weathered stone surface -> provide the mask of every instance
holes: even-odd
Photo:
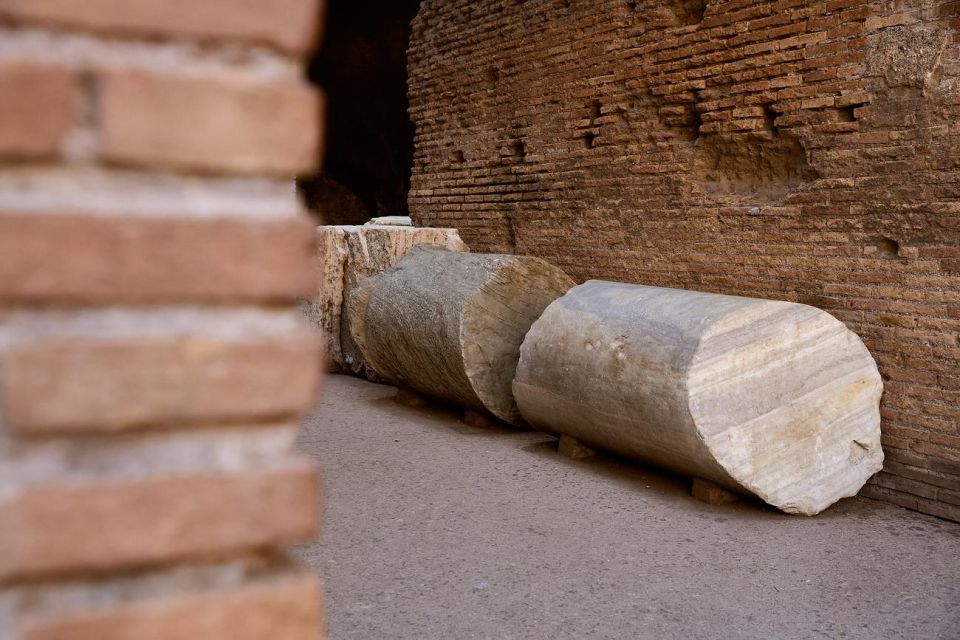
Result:
[[[369,301],[380,274],[360,279],[345,297],[342,306],[342,317],[339,327],[341,334],[341,347],[350,350],[355,363],[359,364],[361,368],[358,374],[372,381],[384,381],[381,377],[365,359],[366,343],[366,325],[364,319]]]
[[[456,230],[382,225],[344,226],[322,226],[317,229],[320,284],[316,300],[311,303],[308,314],[324,331],[327,341],[328,364],[330,369],[376,380],[376,376],[364,360],[349,331],[351,299],[360,281],[370,276],[384,272],[402,259],[412,247],[421,244],[438,245],[454,251],[467,251]]]
[[[370,219],[370,224],[389,226],[412,226],[412,219],[408,216],[390,215],[392,216],[383,216]]]
[[[364,357],[377,372],[392,383],[440,401],[487,413],[514,425],[522,422],[510,389],[523,336],[545,307],[575,284],[564,272],[541,259],[508,255],[456,253],[435,247],[417,246],[398,265],[377,278],[367,288],[362,314],[353,321],[362,323]]]
[[[843,497],[854,495],[882,465],[879,405],[882,383],[874,361],[858,337],[829,314],[805,305],[592,280],[575,288],[549,306],[524,339],[513,389],[521,414],[531,425],[551,433],[569,435],[586,444],[703,478],[736,491],[752,493],[786,512],[812,516]]]

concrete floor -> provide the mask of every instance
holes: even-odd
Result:
[[[319,542],[299,548],[296,553],[325,577],[330,639],[435,639],[736,638],[960,638],[960,526],[868,499],[848,499],[815,518],[787,516],[751,503],[711,507],[689,497],[685,479],[610,460],[571,461],[555,454],[552,438],[538,433],[471,429],[443,410],[403,408],[392,401],[394,389],[340,376],[330,376],[321,406],[302,431],[301,448],[320,462],[326,475],[326,527]]]

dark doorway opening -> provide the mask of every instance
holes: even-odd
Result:
[[[420,0],[329,0],[323,44],[308,67],[309,78],[324,89],[327,101],[326,148],[320,176],[301,179],[299,185],[308,207],[315,212],[324,224],[359,224],[375,216],[408,215],[407,201],[413,157],[413,126],[408,116],[406,54],[410,36],[410,25],[420,5]]]

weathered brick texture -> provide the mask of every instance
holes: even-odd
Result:
[[[292,53],[303,53],[313,46],[322,8],[322,0],[274,0],[270,1],[228,0],[94,0],[79,2],[72,0],[0,0],[0,16],[25,26],[45,26],[88,29],[108,35],[135,36],[182,36],[206,40],[235,41],[269,44]]]
[[[293,299],[314,289],[312,223],[294,216],[278,220],[136,218],[116,216],[11,211],[0,217],[0,252],[5,258],[0,264],[0,301],[16,303],[100,304],[192,302],[264,302]]]
[[[2,399],[10,428],[24,434],[106,432],[161,426],[178,426],[235,420],[258,420],[294,417],[314,400],[318,388],[316,358],[320,346],[316,336],[305,331],[299,334],[284,332],[280,337],[227,340],[199,333],[159,338],[48,341],[13,349],[3,360],[4,374]]]
[[[314,226],[299,203],[293,179],[300,172],[313,171],[321,154],[322,97],[304,81],[304,55],[315,42],[320,0],[114,1],[0,0],[0,487],[0,637],[15,640],[128,640],[153,638],[316,640],[323,630],[322,590],[316,577],[301,573],[282,553],[284,546],[309,540],[317,533],[321,508],[319,472],[292,451],[299,416],[315,403],[323,365],[320,337],[302,322],[296,301],[314,291]]]
[[[67,68],[38,64],[8,62],[0,64],[0,159],[38,160],[57,156],[73,123],[75,106],[78,96],[78,76]]]
[[[13,626],[14,637],[30,640],[114,640],[174,638],[189,638],[193,640],[261,640],[317,640],[317,630],[322,624],[321,592],[313,577],[289,570],[266,575],[256,575],[263,570],[252,561],[249,566],[225,567],[233,572],[252,571],[253,579],[238,580],[227,571],[212,575],[210,570],[152,577],[151,591],[123,581],[94,581],[85,586],[91,597],[99,598],[93,606],[76,595],[69,585],[56,594],[60,597],[45,606],[29,600],[35,590],[25,589]],[[193,583],[200,585],[186,591],[182,586]]]
[[[321,119],[319,94],[301,82],[221,81],[217,79],[135,71],[109,71],[98,76],[102,154],[107,161],[122,164],[162,168],[259,174],[296,175],[314,170],[319,159],[318,142]]]
[[[13,523],[4,540],[2,577],[33,576],[85,570],[100,571],[154,565],[170,561],[196,559],[280,544],[309,541],[316,528],[317,481],[313,468],[300,462],[290,462],[276,470],[243,469],[233,472],[157,473],[149,476],[93,477],[81,475],[59,477],[29,484],[3,506],[0,516]]]
[[[420,226],[455,226],[474,251],[512,251],[545,257],[580,279],[594,277],[809,303],[832,312],[865,339],[886,381],[882,409],[886,468],[863,493],[960,521],[960,110],[960,3],[911,0],[788,0],[510,1],[426,0],[414,24],[409,56],[411,112],[417,130],[410,200],[411,214]]]

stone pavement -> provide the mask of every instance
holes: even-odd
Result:
[[[408,408],[392,402],[393,388],[342,376],[329,376],[322,404],[302,429],[300,447],[320,462],[326,474],[326,528],[319,542],[298,548],[299,558],[322,574],[327,588],[330,639],[439,639],[724,638],[960,638],[960,525],[863,498],[847,499],[815,518],[782,515],[753,502],[711,507],[688,496],[688,479],[604,458],[575,461],[556,455],[553,438],[538,433],[488,430],[466,426],[452,413],[433,408]]]

